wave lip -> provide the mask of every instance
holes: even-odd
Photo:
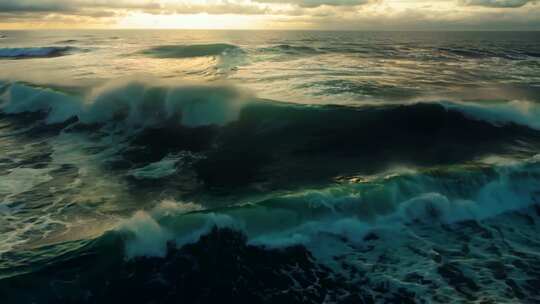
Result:
[[[39,58],[61,57],[67,55],[75,50],[75,47],[64,46],[62,47],[40,47],[18,48],[0,48],[0,58],[11,59]]]
[[[511,124],[521,125],[536,130],[540,130],[540,108],[536,103],[525,101],[517,100],[505,103],[497,103],[485,104],[469,102],[470,103],[458,102],[442,102],[440,103],[445,109],[458,111],[463,113],[469,117],[479,120],[488,122],[496,126]]]
[[[221,43],[214,44],[203,44],[181,45],[163,45],[150,48],[141,52],[142,54],[157,58],[179,58],[177,59],[186,58],[214,56],[220,56],[225,55],[230,52],[237,52],[242,50],[239,47],[234,45]]]

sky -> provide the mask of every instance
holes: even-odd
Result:
[[[216,29],[309,29],[332,30],[540,30],[540,0],[338,0],[0,0],[0,29],[102,28],[106,29],[129,28]]]

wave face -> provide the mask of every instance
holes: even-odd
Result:
[[[0,58],[9,59],[14,59],[37,58],[43,58],[58,57],[67,55],[75,51],[76,49],[72,47],[33,47],[29,48],[0,48]]]
[[[9,31],[0,51],[14,57],[49,51],[27,46],[69,45],[78,49],[60,50],[59,59],[0,60],[0,294],[2,303],[382,303],[531,303],[539,301],[540,253],[540,119],[538,33],[414,33],[234,31],[118,31],[37,32]]]

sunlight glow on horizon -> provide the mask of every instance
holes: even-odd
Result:
[[[172,15],[157,15],[142,13],[133,13],[119,20],[117,26],[118,28],[139,29],[228,29],[249,28],[264,29],[268,23],[268,16],[254,15],[211,15],[206,13],[196,14]]]
[[[78,29],[84,28],[113,29],[304,29],[349,29],[364,30],[385,29],[396,30],[419,29],[533,29],[540,30],[540,6],[536,0],[341,0],[119,0],[115,1],[99,0],[48,0],[44,2],[40,0],[0,0],[0,29],[37,29],[41,28]]]

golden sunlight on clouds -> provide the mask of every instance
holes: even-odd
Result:
[[[540,6],[536,0],[328,0],[115,0],[0,0],[0,28],[98,28],[229,29],[303,29],[396,30],[419,29],[423,30],[446,29],[473,30],[478,29],[540,29]]]
[[[257,29],[264,28],[268,25],[269,16],[259,15],[211,15],[207,13],[195,14],[186,14],[180,15],[176,14],[168,15],[159,15],[144,13],[133,13],[119,19],[115,27],[126,28],[170,29],[226,29],[249,28],[253,28]]]

